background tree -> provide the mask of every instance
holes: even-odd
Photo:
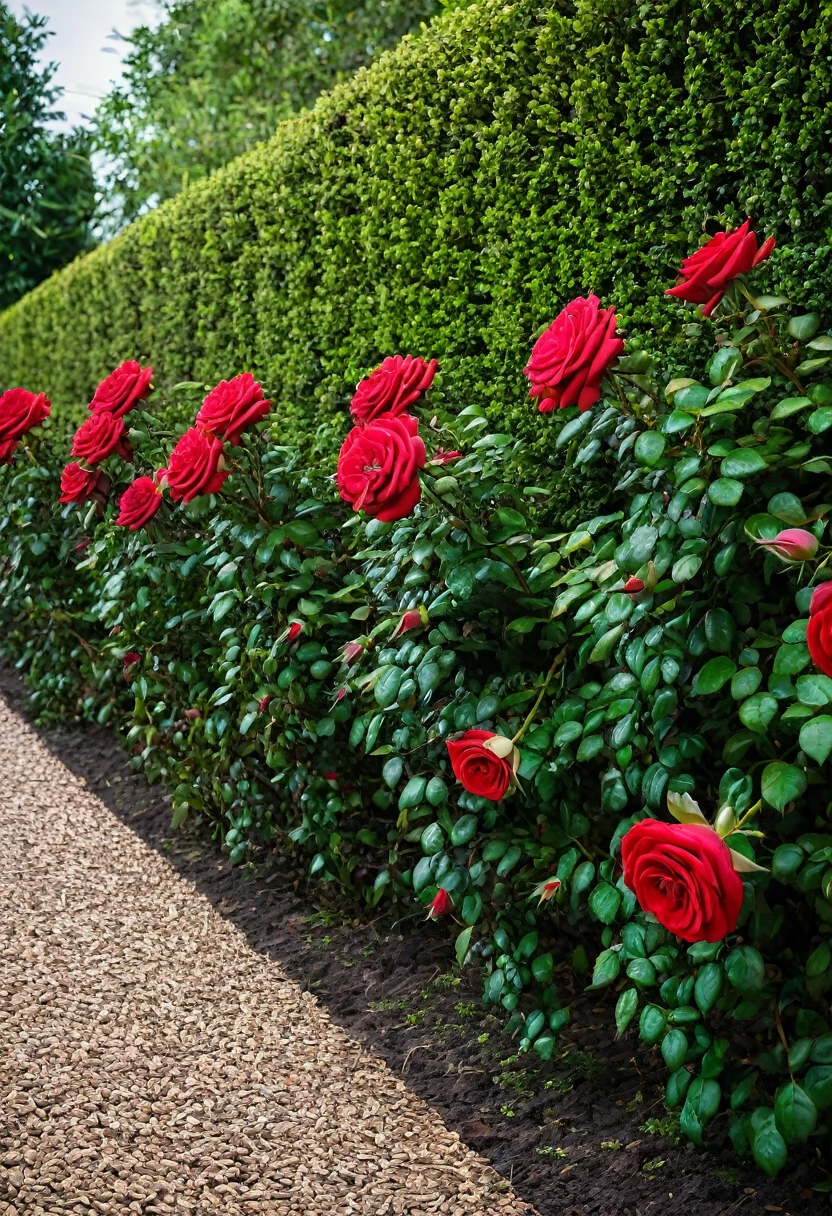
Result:
[[[124,62],[124,82],[107,96],[97,110],[95,122],[98,143],[105,156],[104,187],[110,206],[110,225],[115,228],[272,135],[278,122],[314,101],[318,94],[371,60],[440,8],[434,0],[163,0],[165,18],[157,28],[140,27],[130,36],[133,47]]]
[[[38,57],[49,35],[44,18],[28,13],[19,21],[0,0],[0,310],[7,306],[91,244],[90,221],[95,205],[94,181],[89,158],[90,136],[78,130],[66,134],[49,129],[48,123],[64,116],[54,108],[61,91],[50,84],[56,68],[39,64]]]

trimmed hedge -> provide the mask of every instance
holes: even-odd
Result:
[[[313,110],[282,125],[273,141],[197,185],[47,283],[0,318],[0,384],[46,385],[60,406],[84,403],[103,374],[127,354],[157,365],[163,390],[182,380],[215,381],[231,367],[249,367],[278,401],[290,441],[326,453],[339,443],[346,400],[353,382],[387,352],[408,350],[441,359],[447,401],[484,406],[553,460],[550,429],[540,426],[527,399],[520,369],[533,332],[573,295],[592,289],[616,304],[630,334],[654,344],[679,314],[661,304],[661,293],[709,217],[754,218],[760,231],[775,232],[788,254],[775,253],[777,280],[808,308],[830,293],[828,178],[832,119],[829,8],[817,0],[669,0],[637,6],[618,0],[498,3],[494,1],[451,12],[319,101]]]

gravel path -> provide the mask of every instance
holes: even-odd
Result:
[[[0,1216],[42,1216],[54,1213],[168,1213],[326,1216],[447,1213],[453,1216],[502,1216],[533,1212],[378,1060],[331,1023],[325,1011],[272,963],[251,951],[243,936],[114,817],[46,748],[31,728],[0,700]]]

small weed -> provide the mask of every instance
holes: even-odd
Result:
[[[738,1170],[726,1167],[713,1168],[710,1172],[712,1176],[724,1182],[729,1185],[735,1186],[740,1183],[740,1174]]]
[[[342,912],[336,909],[320,909],[319,911],[307,915],[305,919],[311,928],[331,928],[346,924],[349,918]]]
[[[537,1070],[524,1070],[507,1070],[493,1078],[494,1083],[502,1088],[512,1090],[522,1097],[533,1097],[535,1092],[533,1080],[537,1075]]]
[[[643,1095],[640,1090],[637,1090],[632,1100],[627,1104],[626,1109],[629,1113],[633,1113],[639,1105],[642,1105],[644,1101]]]
[[[663,1159],[658,1158],[651,1161],[647,1162],[642,1166],[642,1170],[645,1175],[652,1178],[667,1162]]]
[[[381,1011],[404,1010],[407,1006],[407,1002],[405,998],[395,1002],[389,999],[383,999],[376,1002],[369,1002],[367,1008],[374,1011]]]
[[[618,1151],[622,1148],[621,1141],[617,1139],[612,1140],[607,1140],[600,1143],[600,1148],[614,1151]]]
[[[425,1015],[425,1011],[418,1011],[407,1014],[405,1020],[407,1024],[415,1026],[420,1024],[424,1021]]]
[[[456,1012],[460,1017],[468,1019],[473,1018],[477,1016],[478,1010],[474,1004],[459,1002],[454,1007]]]
[[[440,974],[440,975],[433,980],[433,987],[436,989],[447,989],[459,987],[461,983],[461,977],[448,973]]]
[[[476,1040],[478,1044],[483,1045],[489,1040],[490,1036],[488,1032],[484,1032],[484,1033],[478,1036]]]
[[[650,1135],[662,1137],[675,1145],[680,1144],[680,1124],[679,1117],[675,1115],[668,1115],[663,1118],[650,1118],[644,1124],[640,1125],[640,1130]]]
[[[567,1150],[559,1147],[555,1148],[546,1146],[548,1147],[541,1147],[536,1150],[537,1154],[547,1158],[566,1158],[568,1154]]]
[[[515,1111],[507,1105],[503,1105],[500,1109],[501,1113],[507,1118],[511,1118],[515,1117]]]

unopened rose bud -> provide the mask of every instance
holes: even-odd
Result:
[[[284,642],[288,644],[295,640],[303,631],[303,623],[298,621],[292,621],[281,639]]]
[[[345,697],[347,693],[346,687],[343,687],[338,690],[333,702],[333,706],[338,704]]]
[[[730,806],[724,806],[718,813],[714,822],[714,827],[718,834],[723,838],[733,831],[736,826],[737,821],[734,809]]]
[[[560,889],[562,885],[561,880],[555,876],[539,884],[532,893],[532,897],[539,896],[538,903],[539,905],[552,899]]]
[[[343,653],[343,661],[350,664],[357,660],[363,653],[365,648],[363,644],[359,642],[353,641],[345,645]]]
[[[338,772],[331,771],[323,774],[324,779],[330,782],[337,782],[338,778]]]
[[[642,579],[632,576],[627,579],[621,590],[626,594],[633,596],[637,595],[645,590],[645,584]]]
[[[812,560],[816,555],[818,547],[818,540],[813,534],[804,529],[798,528],[791,528],[780,531],[774,538],[757,538],[756,543],[773,552],[783,560],[796,562],[801,561]]]
[[[416,609],[405,611],[399,622],[391,638],[394,639],[411,630],[422,627],[424,623],[420,611]]]
[[[184,712],[185,718],[191,721],[200,720],[202,716],[201,711],[196,708],[187,708]]]
[[[436,895],[429,906],[427,914],[427,919],[435,919],[439,917],[450,913],[453,909],[453,902],[447,891],[440,887]]]
[[[87,537],[83,537],[78,541],[74,547],[76,552],[82,552],[88,547],[91,542],[91,538]]]
[[[429,462],[432,465],[445,465],[462,457],[463,452],[455,450],[446,452],[440,448],[435,455]]]
[[[271,694],[266,694],[258,701],[258,711],[262,714],[266,709],[273,699]]]

